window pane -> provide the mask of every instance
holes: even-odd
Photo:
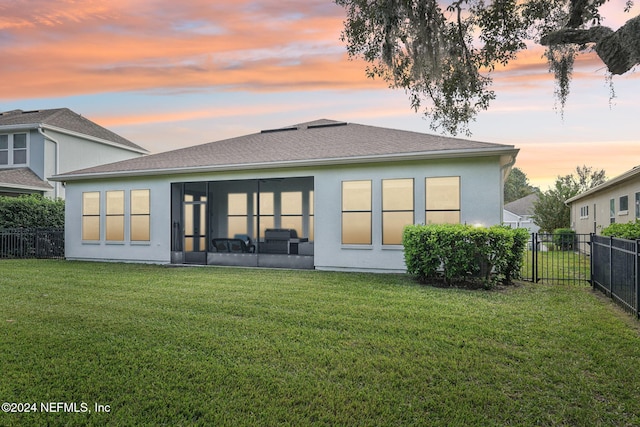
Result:
[[[382,181],[382,208],[384,211],[397,210],[414,210],[414,198],[413,179],[388,179]]]
[[[247,193],[229,193],[228,196],[228,215],[247,215]]]
[[[237,234],[247,234],[247,216],[237,216],[235,217],[228,217],[228,237],[233,238]]]
[[[8,151],[0,151],[0,165],[8,165]]]
[[[386,245],[397,245],[402,244],[402,237],[405,226],[413,224],[414,219],[413,212],[384,212],[382,220],[383,222],[383,231],[382,242]]]
[[[371,212],[344,212],[342,215],[342,244],[360,244],[371,245]]]
[[[282,192],[281,195],[281,215],[302,215],[302,192]]]
[[[371,181],[344,181],[342,184],[342,211],[371,211]]]
[[[260,215],[274,215],[274,193],[270,192],[268,193],[260,193]]]
[[[106,215],[124,215],[124,191],[106,191]]]
[[[635,194],[635,217],[638,219],[640,219],[640,192],[636,193]]]
[[[259,236],[263,238],[265,234],[265,230],[268,229],[274,228],[274,224],[275,224],[273,216],[260,216],[259,220],[260,224]]]
[[[132,190],[130,195],[131,199],[131,215],[139,215],[150,214],[150,190]]]
[[[83,215],[100,215],[100,192],[84,192],[83,195]]]
[[[100,216],[84,216],[82,219],[82,240],[100,240]]]
[[[8,150],[8,135],[0,135],[0,150]]]
[[[610,217],[614,217],[615,215],[615,199],[610,199]]]
[[[302,216],[282,216],[281,219],[281,228],[286,229],[295,229],[297,233],[298,237],[303,237],[302,226]]]
[[[27,162],[27,151],[25,150],[15,150],[13,154],[13,163],[16,164],[26,164]]]
[[[124,216],[119,215],[115,216],[106,216],[106,240],[111,241],[124,241]]]
[[[310,215],[314,215],[314,191],[310,191],[309,194],[309,213]]]
[[[135,216],[131,216],[131,230],[130,232],[132,241],[150,241],[150,215],[137,215]]]
[[[16,149],[26,149],[27,147],[27,135],[25,134],[14,134],[13,137],[13,148]]]
[[[308,235],[309,241],[313,242],[314,240],[314,216],[310,216],[309,219],[309,237]]]
[[[426,178],[426,210],[460,210],[460,177],[438,177],[436,178]]]
[[[426,224],[460,224],[460,211],[426,211]]]
[[[619,203],[620,205],[619,207],[620,211],[628,211],[628,196],[621,196],[620,199]]]

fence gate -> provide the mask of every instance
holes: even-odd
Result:
[[[531,238],[528,244],[522,269],[522,279],[536,283],[567,283],[583,285],[589,284],[591,277],[590,248],[590,234],[562,234],[532,233]]]

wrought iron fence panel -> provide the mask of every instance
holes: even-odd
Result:
[[[64,229],[36,228],[14,228],[10,229],[0,229],[0,258],[50,258],[59,259],[64,258]]]
[[[592,282],[594,289],[598,289],[613,299],[624,308],[638,316],[640,304],[639,299],[640,241],[614,238],[596,235],[592,236],[594,256]]]
[[[591,272],[590,259],[590,234],[570,234],[532,233],[523,262],[521,273],[522,279],[538,283],[556,283],[589,284]]]

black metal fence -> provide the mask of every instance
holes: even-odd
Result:
[[[625,309],[639,316],[640,300],[639,287],[640,255],[640,240],[628,240],[592,235],[592,284],[594,288],[599,290],[609,296]]]
[[[36,228],[14,228],[10,229],[0,229],[0,258],[50,258],[59,259],[64,258],[65,247],[64,240],[64,229]]]
[[[532,233],[531,238],[528,243],[521,272],[522,279],[536,283],[555,283],[588,284],[591,277],[590,252],[590,234],[566,234]]]

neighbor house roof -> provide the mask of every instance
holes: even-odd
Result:
[[[606,190],[616,185],[624,182],[635,177],[640,176],[640,166],[637,166],[632,169],[597,186],[588,190],[569,199],[565,201],[565,204],[569,204],[588,196],[598,192]]]
[[[24,167],[22,168],[0,169],[0,188],[8,188],[24,190],[41,191],[48,191],[53,188],[50,184],[40,179],[31,169]]]
[[[538,199],[540,195],[536,192],[519,199],[504,205],[504,209],[510,212],[519,216],[532,215],[533,211],[533,205]]]
[[[87,136],[100,142],[115,144],[140,153],[147,153],[148,151],[125,138],[83,117],[67,108],[60,108],[58,109],[49,109],[28,111],[18,110],[14,110],[0,113],[0,132],[7,129],[25,129],[41,127],[65,133],[80,134]]]
[[[299,166],[324,165],[379,161],[452,157],[466,157],[472,155],[506,155],[511,161],[519,151],[512,146],[466,140],[323,119],[277,129],[266,130],[256,133],[176,150],[67,173],[53,178],[57,180],[67,180],[124,175],[149,175],[161,173],[177,173]]]

